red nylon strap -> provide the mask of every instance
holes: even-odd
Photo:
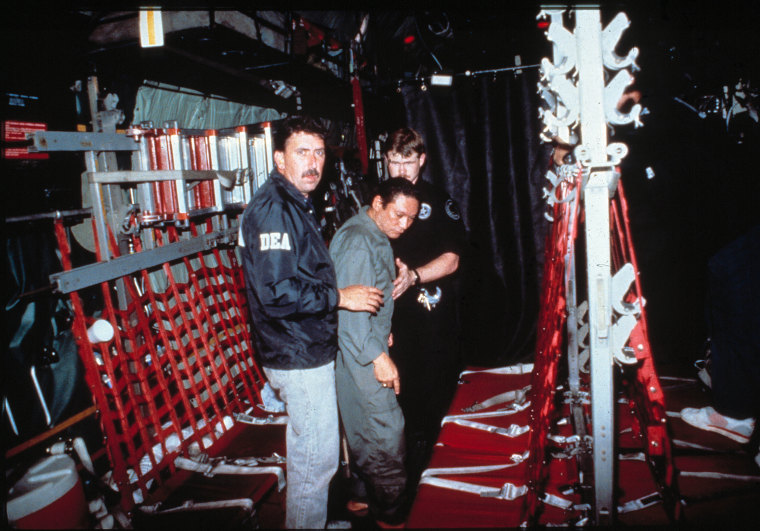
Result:
[[[171,154],[171,148],[168,135],[159,133],[159,130],[152,130],[145,135],[147,140],[151,145],[151,169],[156,170],[169,170],[174,169]],[[177,212],[177,205],[176,188],[173,181],[158,181],[154,186],[156,201],[156,212],[161,215],[161,219],[172,220]]]
[[[191,157],[191,169],[196,170],[212,170],[210,154],[209,140],[208,136],[190,136],[189,142]],[[204,180],[197,183],[192,191],[193,199],[193,208],[198,209],[214,207],[214,195],[213,182],[209,180]]]
[[[545,459],[547,440],[555,407],[554,399],[559,365],[561,359],[566,317],[565,282],[565,256],[575,237],[579,205],[581,174],[579,170],[575,184],[561,183],[556,198],[564,201],[574,188],[577,194],[573,200],[554,204],[554,222],[546,240],[541,300],[536,351],[530,396],[532,421],[529,444],[530,454],[527,471],[526,483],[530,489],[525,498],[524,507],[524,517],[537,521],[540,501],[539,497],[544,491],[548,470]]]
[[[369,164],[368,157],[368,150],[366,137],[365,120],[361,88],[361,84],[358,75],[354,75],[351,79],[352,90],[354,109],[355,125],[357,138],[356,138],[359,151],[362,173],[366,175],[368,171]]]
[[[199,144],[201,139],[198,137],[191,137],[189,140],[189,144],[191,165],[191,169],[195,170],[202,169],[203,164],[202,164],[200,152],[202,148]],[[192,208],[199,209],[203,203],[200,185],[206,182],[203,181],[196,184],[193,188],[191,193],[193,201],[192,202]]]
[[[158,145],[155,136],[147,133],[143,136],[143,141],[148,145],[149,161],[148,160],[150,169],[157,169],[159,166],[158,156],[159,158]],[[155,212],[144,212],[145,215],[154,214],[161,217],[164,212],[163,197],[163,189],[160,182],[155,181],[150,183],[153,194],[153,199]]]
[[[674,519],[679,518],[681,505],[677,502],[678,490],[674,460],[672,453],[672,441],[668,432],[665,399],[654,365],[647,328],[646,311],[642,302],[640,315],[636,326],[631,333],[628,344],[634,351],[638,361],[634,379],[624,380],[629,384],[624,386],[631,408],[635,413],[634,428],[644,441],[644,449],[654,477],[659,487],[667,508]],[[615,242],[624,263],[632,263],[635,272],[633,289],[627,302],[643,301],[639,272],[632,239],[626,198],[621,180],[618,185],[618,192],[611,204],[611,217],[614,221],[615,229]]]

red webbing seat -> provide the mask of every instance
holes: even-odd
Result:
[[[447,423],[443,428],[429,463],[418,488],[414,504],[407,522],[407,527],[425,527],[429,528],[446,527],[517,527],[525,523],[524,510],[524,493],[513,499],[502,499],[498,497],[463,491],[427,482],[426,476],[498,490],[507,483],[512,484],[521,494],[528,468],[527,434],[512,439],[479,430],[454,425]],[[548,504],[540,517],[540,525],[559,524],[576,519],[581,515],[571,507],[580,502],[579,494],[563,492],[563,487],[578,482],[575,459],[551,459],[548,465],[550,481],[546,485],[545,494],[570,505],[569,509]],[[476,421],[492,425],[504,424],[503,419],[508,417],[480,417]],[[456,472],[444,470],[454,467],[489,467],[493,469],[480,471],[460,470]],[[558,434],[570,435],[569,427],[555,427],[552,431]],[[517,414],[527,421],[526,410]]]
[[[481,404],[485,401],[508,390],[523,388],[531,382],[531,373],[529,369],[520,374],[501,374],[490,372],[485,369],[472,368],[470,372],[466,372],[461,375],[457,390],[449,406],[447,415],[459,415],[465,413],[465,409],[477,404]],[[491,411],[503,407],[504,403],[478,410],[482,412]]]
[[[177,469],[175,459],[179,456],[192,457],[202,453],[217,457],[241,432],[256,445],[262,441],[252,431],[263,433],[258,426],[238,427],[232,415],[249,411],[256,416],[265,379],[255,359],[248,325],[242,272],[233,249],[216,248],[161,265],[153,271],[143,270],[100,285],[103,307],[100,315],[86,315],[80,292],[70,293],[74,314],[73,330],[85,371],[85,378],[97,407],[107,453],[113,469],[112,479],[121,494],[121,507],[128,514],[138,502],[164,499],[192,474]],[[114,337],[110,341],[93,344],[87,339],[87,329],[97,318],[107,320],[114,328]],[[58,221],[55,227],[65,269],[71,269],[69,242],[63,225]],[[258,494],[277,483],[274,476],[251,476],[248,480]],[[156,240],[160,246],[179,239],[175,229],[171,228],[164,234],[156,230]],[[284,431],[280,425],[273,433],[279,453],[284,456]],[[116,308],[115,293],[117,289],[124,290],[128,303],[124,309]],[[248,456],[265,456],[260,449],[248,448]],[[211,228],[192,226],[192,235]],[[140,251],[140,239],[134,235],[132,244]]]
[[[490,464],[504,462],[513,453],[527,453],[527,458],[516,467],[473,474],[444,476],[460,481],[485,482],[491,487],[510,478],[527,490],[514,500],[483,498],[475,494],[423,483],[419,488],[408,523],[409,527],[492,527],[575,523],[591,513],[592,506],[581,503],[582,484],[588,485],[589,477],[581,481],[573,455],[584,449],[577,439],[569,442],[561,438],[573,435],[568,405],[560,403],[559,376],[566,340],[566,257],[573,252],[580,219],[579,193],[572,197],[573,190],[579,190],[582,176],[579,170],[574,183],[562,182],[555,191],[552,229],[547,236],[535,360],[531,376],[499,376],[482,372],[463,375],[433,453],[430,467],[470,466],[474,463]],[[619,460],[617,467],[616,502],[624,522],[637,521],[633,514],[663,514],[662,505],[670,520],[678,518],[677,487],[663,394],[654,366],[646,328],[646,318],[637,266],[631,238],[624,193],[620,183],[616,197],[610,204],[612,273],[629,263],[633,266],[635,280],[624,300],[628,303],[640,302],[641,309],[627,345],[635,351],[636,363],[619,368],[622,400],[617,405],[617,448],[639,454],[640,460]],[[519,401],[527,407],[502,416],[466,415],[466,420],[504,429],[513,425],[528,426],[529,431],[514,438],[480,429],[466,422],[452,422],[452,417],[461,419],[468,409],[506,391],[522,389],[529,384],[531,389]],[[580,374],[581,391],[588,394],[590,386],[587,375]],[[480,413],[493,412],[508,405],[503,403],[476,410]],[[577,488],[558,489],[564,485],[573,485]],[[572,507],[561,508],[570,499]]]

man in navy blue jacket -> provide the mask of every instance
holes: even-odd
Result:
[[[325,160],[324,132],[319,124],[311,118],[293,117],[284,122],[275,136],[274,157],[276,169],[255,195],[243,214],[242,231],[244,246],[242,254],[255,343],[269,382],[285,403],[289,418],[286,434],[287,464],[286,528],[324,528],[326,522],[328,486],[338,466],[339,438],[334,366],[337,350],[337,308],[375,313],[383,302],[382,291],[374,287],[355,285],[338,289],[333,265],[308,196],[319,185]]]

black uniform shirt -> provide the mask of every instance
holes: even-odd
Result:
[[[394,255],[412,269],[422,266],[446,252],[453,252],[461,256],[464,239],[464,228],[460,212],[457,205],[444,190],[420,179],[415,183],[421,194],[420,210],[417,217],[410,228],[396,240],[391,240]],[[434,290],[437,285],[447,292],[451,278],[445,277],[422,286]],[[409,289],[399,300],[415,298],[414,289]]]

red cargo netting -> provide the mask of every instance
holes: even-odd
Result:
[[[100,315],[86,315],[80,294],[72,291],[71,298],[75,313],[73,328],[87,382],[99,411],[107,451],[113,467],[113,478],[122,495],[122,508],[128,511],[151,491],[162,485],[175,470],[174,460],[178,455],[205,451],[232,427],[232,413],[243,412],[261,401],[260,391],[265,380],[254,358],[248,325],[242,271],[231,248],[216,249],[195,254],[150,270],[143,270],[100,285],[103,311]],[[114,328],[113,340],[93,344],[88,340],[87,329],[97,319],[107,320]],[[62,223],[57,220],[55,228],[65,270],[71,269],[69,241]],[[166,235],[155,229],[154,240],[160,246],[177,240],[177,230],[170,226]],[[125,309],[117,308],[117,289],[127,302]],[[141,249],[140,239],[133,235],[133,244],[136,251]],[[191,225],[192,234],[197,236],[197,226]]]
[[[621,180],[618,184],[618,192],[611,202],[611,223],[613,223],[612,254],[613,266],[616,270],[628,263],[632,264],[634,271],[634,282],[626,302],[640,302],[640,315],[627,343],[636,355],[635,375],[625,375],[623,387],[630,409],[634,414],[632,425],[635,435],[641,440],[653,475],[669,515],[675,519],[679,519],[681,506],[677,501],[676,471],[673,458],[671,437],[668,432],[665,399],[654,364],[648,335],[645,302],[642,293],[638,267],[631,235],[627,204]]]
[[[568,252],[573,252],[577,232],[582,174],[579,169],[574,183],[561,183],[558,192],[561,196],[555,204],[551,232],[547,235],[543,276],[535,361],[530,396],[532,421],[529,446],[531,454],[526,479],[530,489],[525,499],[525,518],[535,518],[539,508],[539,497],[546,481],[548,469],[545,465],[547,439],[555,409],[555,396],[559,364],[563,358],[566,316],[566,300],[565,287],[566,263],[565,258]],[[573,200],[567,200],[574,191]]]

